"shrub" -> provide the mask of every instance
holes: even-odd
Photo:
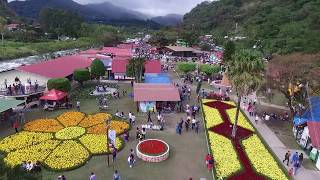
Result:
[[[214,65],[202,64],[200,67],[200,72],[202,72],[209,76],[211,76],[211,75],[219,72],[220,71],[220,67],[218,65]]]
[[[96,59],[92,62],[91,67],[91,76],[95,78],[100,78],[100,77],[105,75],[106,72],[105,67],[102,61],[98,59]]]
[[[82,87],[83,83],[83,82],[88,81],[90,78],[90,73],[88,69],[76,69],[73,74],[73,76],[74,80],[80,83]]]
[[[195,70],[196,68],[196,64],[194,63],[178,63],[178,67],[179,71],[181,71],[186,74],[190,72]]]
[[[48,90],[54,89],[59,90],[66,92],[69,92],[71,89],[71,85],[70,81],[66,78],[57,78],[53,79],[49,79],[47,83]]]

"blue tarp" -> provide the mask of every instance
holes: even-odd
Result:
[[[170,77],[169,77],[167,73],[153,74],[155,73],[145,73],[144,77],[145,79],[145,83],[162,84],[171,83]]]
[[[310,103],[310,108],[306,111],[304,113],[301,117],[301,118],[297,116],[294,117],[294,125],[296,126],[307,122],[308,121],[313,121],[320,122],[320,97],[318,96],[312,96],[311,98],[310,96],[311,105]]]

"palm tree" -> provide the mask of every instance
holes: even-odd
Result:
[[[251,93],[257,90],[260,86],[262,82],[263,78],[264,67],[264,63],[260,54],[254,51],[250,50],[241,50],[233,56],[232,60],[227,63],[228,68],[227,70],[227,74],[235,91],[237,94],[237,109],[235,118],[235,122],[232,131],[232,137],[236,137],[237,126],[240,108],[241,99],[242,97]]]

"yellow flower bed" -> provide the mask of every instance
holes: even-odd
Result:
[[[51,133],[47,133],[31,132],[22,131],[22,132],[9,136],[0,141],[0,151],[3,151],[8,152],[23,148],[24,147],[38,144],[42,142],[53,138],[53,136]]]
[[[92,154],[101,154],[110,152],[107,149],[107,139],[106,135],[105,135],[87,134],[80,138],[80,142],[86,147],[87,147]],[[120,149],[122,145],[123,141],[119,138],[117,136],[116,141],[116,149]]]
[[[83,127],[87,128],[85,127],[89,127],[99,124],[103,123],[107,120],[105,119],[110,119],[113,117],[109,114],[105,113],[100,113],[93,115],[89,115],[82,120],[79,124],[79,126]]]
[[[209,129],[210,128],[220,124],[223,123],[223,119],[222,119],[218,110],[207,106],[205,105],[203,105],[203,109],[205,116],[206,127]]]
[[[257,172],[262,174],[274,180],[287,180],[286,176],[278,165],[276,161],[272,155],[270,154],[268,150],[261,141],[257,135],[253,135],[247,139],[242,141],[242,143],[247,154],[253,166],[256,170]]]
[[[80,121],[84,118],[85,114],[80,112],[66,112],[57,117],[57,120],[61,122],[65,127],[71,126],[75,126],[79,124]]]
[[[117,135],[124,133],[124,131],[129,129],[129,124],[127,122],[121,121],[111,121],[109,125],[109,128],[116,131]],[[105,123],[101,124],[99,124],[95,126],[89,127],[87,130],[88,133],[99,134],[106,134],[107,128]]]
[[[61,123],[54,119],[40,119],[32,121],[24,125],[24,130],[28,131],[41,132],[56,132],[64,128]]]
[[[67,127],[55,133],[55,137],[58,139],[64,140],[69,139],[74,139],[81,136],[85,133],[85,129],[81,127]]]
[[[252,131],[253,132],[255,131],[251,124],[250,123],[241,111],[239,112],[238,125],[239,126],[245,128]],[[232,108],[234,109],[230,109],[226,110],[227,113],[232,124],[234,124],[235,120],[236,112],[236,108]]]
[[[227,177],[241,169],[241,166],[239,161],[235,150],[230,140],[222,136],[215,133],[208,131],[209,136],[209,140],[213,156],[215,160],[216,164],[216,169],[217,175],[219,178],[223,178]]]
[[[55,169],[59,170],[73,168],[82,165],[89,157],[89,152],[80,144],[73,140],[66,140],[68,141],[64,141],[55,149],[53,151],[47,158],[44,162],[46,165],[53,169]]]
[[[19,165],[23,162],[21,161],[26,161],[26,162],[30,161],[34,163],[37,161],[42,161],[50,154],[52,150],[56,148],[60,142],[61,141],[55,140],[50,140],[43,142],[33,146],[29,146],[19,150],[8,153],[7,157],[4,158],[5,163],[11,167],[14,167]]]

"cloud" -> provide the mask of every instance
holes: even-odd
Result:
[[[184,14],[188,12],[199,3],[205,1],[203,0],[74,0],[82,4],[107,2],[106,1],[113,3],[115,5],[140,12],[145,14],[155,16],[160,15],[173,14],[171,13],[178,14]]]

